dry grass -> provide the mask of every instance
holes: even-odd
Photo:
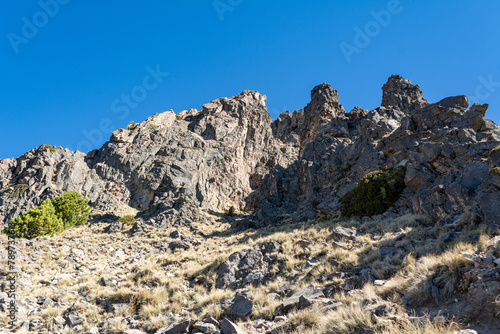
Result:
[[[428,291],[430,282],[437,277],[441,277],[443,284],[441,291],[443,299],[456,291],[460,276],[469,266],[462,254],[478,252],[488,238],[487,228],[465,221],[457,230],[461,231],[454,242],[446,243],[440,241],[443,235],[453,229],[447,227],[437,228],[428,219],[418,216],[407,216],[383,222],[368,222],[361,224],[351,221],[340,222],[332,218],[306,224],[283,224],[279,226],[239,232],[230,229],[230,225],[224,222],[200,224],[196,227],[200,234],[195,234],[187,228],[178,228],[186,236],[202,239],[202,243],[187,250],[174,252],[156,247],[157,243],[169,239],[170,230],[133,238],[121,233],[111,235],[101,233],[106,224],[77,227],[51,239],[45,238],[34,241],[33,245],[25,247],[22,260],[18,262],[24,272],[29,273],[34,284],[30,289],[23,289],[20,297],[51,298],[64,306],[43,308],[39,316],[45,321],[47,330],[63,332],[53,326],[52,319],[79,300],[87,300],[81,308],[85,328],[89,328],[111,317],[135,314],[139,316],[138,326],[153,332],[169,323],[164,315],[170,313],[176,319],[213,317],[219,319],[228,314],[221,301],[234,295],[234,290],[215,290],[218,266],[232,253],[257,246],[269,241],[278,241],[281,246],[276,265],[270,268],[274,279],[259,287],[249,287],[255,305],[251,318],[273,319],[280,311],[279,307],[283,300],[274,297],[280,285],[292,281],[299,282],[297,290],[311,284],[321,287],[334,286],[337,292],[333,298],[344,303],[342,307],[325,313],[318,307],[289,314],[290,326],[287,333],[346,333],[361,329],[369,329],[384,333],[449,333],[456,324],[414,323],[405,318],[404,305],[419,305],[433,301]],[[342,293],[340,287],[348,278],[328,277],[332,273],[348,271],[359,266],[370,266],[374,278],[389,280],[381,287],[366,286],[354,295]],[[354,228],[364,235],[351,242],[344,241],[342,245],[334,243],[333,232],[339,226]],[[375,319],[367,307],[385,303],[393,306],[397,313]],[[104,306],[110,303],[127,303],[132,311],[112,314]],[[63,245],[83,250],[85,255],[74,264],[66,261],[70,251]],[[380,247],[395,247],[399,250],[396,255],[383,258],[380,253]],[[101,282],[101,277],[111,277],[116,281],[117,287],[104,287]],[[111,324],[109,329],[119,331],[126,329],[123,322]],[[2,316],[0,326],[4,326],[7,320]],[[5,243],[5,236],[0,236],[0,242]],[[200,237],[201,233],[210,237]]]

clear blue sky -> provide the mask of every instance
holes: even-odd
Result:
[[[123,127],[131,121],[139,122],[157,112],[195,108],[216,98],[234,95],[246,89],[257,90],[268,96],[268,108],[274,119],[282,111],[302,108],[309,102],[311,88],[325,81],[339,91],[340,99],[347,111],[356,106],[372,110],[381,103],[381,87],[391,74],[399,74],[420,85],[427,99],[434,102],[448,96],[464,94],[475,97],[478,102],[491,104],[486,116],[500,124],[500,1],[440,1],[412,0],[388,1],[300,1],[226,0],[174,1],[162,0],[136,1],[114,0],[102,1],[60,0],[57,9],[53,0],[37,1],[2,1],[0,5],[0,123],[0,158],[16,157],[41,144],[49,144],[76,149],[96,148],[109,139],[111,129]],[[155,78],[149,72],[161,71]]]

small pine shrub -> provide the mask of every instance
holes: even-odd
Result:
[[[229,216],[234,216],[234,208],[232,205],[227,212],[226,215]]]
[[[494,167],[492,170],[493,174],[500,175],[500,167]]]
[[[152,130],[156,130],[157,129],[157,125],[153,124],[150,124],[148,128],[148,129]]]
[[[68,191],[63,194],[56,197],[52,200],[54,206],[57,214],[64,222],[65,226],[65,229],[71,227],[84,224],[88,221],[89,214],[90,212],[90,208],[86,200],[82,198],[80,194],[75,191]]]
[[[181,116],[177,115],[176,118],[176,120],[183,120],[183,118]]]
[[[3,232],[8,235],[15,238],[26,238],[30,239],[39,236],[43,236],[47,235],[51,236],[58,234],[64,230],[64,224],[61,218],[59,218],[54,207],[51,200],[46,200],[40,205],[30,210],[10,222],[8,228],[4,229]]]
[[[33,238],[47,235],[52,236],[59,233],[68,228],[83,224],[88,220],[90,209],[86,200],[81,197],[81,195],[74,191],[69,191],[51,200],[46,200],[40,205],[30,210],[11,221],[8,227],[2,232],[14,238]]]
[[[375,171],[364,176],[356,187],[344,195],[341,199],[341,211],[342,215],[347,217],[356,216],[362,217],[367,216],[372,216],[384,213],[388,209],[397,201],[405,187],[404,178],[406,171],[405,167],[400,166],[392,169],[387,168]]]
[[[129,216],[125,216],[118,219],[118,222],[125,223],[123,224],[129,225],[133,225],[135,222],[135,217],[131,215],[127,215]]]

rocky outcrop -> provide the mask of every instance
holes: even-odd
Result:
[[[499,164],[493,161],[490,152],[500,145],[500,127],[483,117],[488,106],[476,104],[470,107],[466,96],[448,97],[436,103],[430,103],[425,100],[419,87],[398,76],[392,76],[384,86],[382,106],[372,111],[355,108],[345,116],[341,111],[342,107],[330,108],[339,111],[328,114],[328,124],[306,138],[302,134],[307,131],[309,123],[294,122],[294,117],[302,117],[305,111],[299,110],[292,114],[284,113],[273,123],[273,129],[284,145],[290,146],[298,152],[294,162],[287,168],[277,166],[265,180],[255,196],[260,201],[255,201],[258,216],[265,217],[280,207],[283,217],[292,212],[295,220],[311,219],[339,213],[340,198],[356,184],[367,173],[385,167],[405,166],[407,170],[405,181],[407,188],[398,202],[390,210],[389,214],[418,213],[426,214],[436,220],[446,219],[451,220],[463,213],[465,208],[470,208],[476,216],[490,224],[497,225],[499,221],[493,198],[498,195],[498,176],[492,169]],[[320,118],[325,108],[323,100],[330,99],[333,105],[339,100],[333,92],[322,85],[313,91],[311,105]],[[301,138],[299,144],[289,139],[295,136]]]
[[[5,223],[44,200],[68,190],[76,190],[88,199],[96,214],[115,213],[122,205],[130,206],[140,212],[137,218],[147,225],[162,229],[172,225],[189,225],[191,221],[205,220],[204,211],[224,212],[232,206],[235,212],[250,215],[250,221],[268,224],[289,219],[304,220],[338,214],[341,197],[369,172],[385,167],[406,166],[404,194],[386,214],[423,213],[438,221],[461,216],[466,208],[477,218],[493,225],[499,223],[498,199],[500,183],[500,175],[493,170],[500,165],[494,149],[500,145],[500,128],[484,116],[488,106],[476,104],[470,107],[466,96],[449,97],[435,103],[428,103],[418,86],[399,76],[391,76],[383,87],[382,106],[370,111],[356,107],[347,114],[340,103],[337,91],[327,84],[316,86],[311,93],[311,102],[303,109],[282,113],[276,121],[272,120],[265,105],[266,97],[254,91],[245,91],[231,98],[221,98],[204,105],[202,110],[191,109],[176,114],[172,110],[156,114],[136,126],[114,131],[109,141],[101,148],[86,154],[44,145],[16,159],[0,160],[0,218]]]

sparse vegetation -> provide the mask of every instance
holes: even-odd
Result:
[[[132,120],[129,124],[128,126],[127,124],[127,129],[131,131],[135,130],[139,125],[140,124],[133,121]]]
[[[177,115],[176,116],[176,120],[183,120],[183,118],[181,116]]]
[[[363,177],[358,185],[353,189],[344,195],[341,199],[341,214],[347,217],[356,216],[362,217],[367,216],[372,216],[384,213],[388,209],[397,201],[405,187],[404,178],[406,171],[404,167],[400,166],[395,168],[388,168],[372,172]]]
[[[46,200],[38,206],[32,209],[10,222],[9,227],[3,230],[4,233],[11,237],[18,238],[25,238],[30,239],[39,236],[43,236],[47,235],[52,236],[59,233],[64,230],[64,224],[61,218],[57,216],[55,208],[50,200]]]
[[[493,174],[500,175],[500,167],[494,167],[492,170]]]
[[[226,213],[226,215],[230,217],[234,216],[234,208],[235,207],[231,206]]]
[[[86,223],[90,212],[90,208],[85,200],[76,191],[69,191],[51,200],[46,200],[36,207],[30,210],[13,220],[3,232],[8,235],[15,238],[26,238],[30,239],[40,236],[53,236],[69,228]]]
[[[148,127],[149,130],[155,130],[159,127],[158,126],[154,124],[150,124]]]
[[[40,151],[48,151],[52,153],[54,153],[56,150],[52,145],[48,144],[44,144],[43,146],[42,144],[39,148]]]
[[[490,151],[490,155],[494,154],[495,153],[500,151],[500,146],[498,146],[496,147]]]
[[[282,313],[280,306],[285,297],[277,294],[281,286],[292,281],[298,284],[288,295],[311,284],[331,293],[328,297],[343,304],[325,313],[320,303],[304,310],[294,310],[287,314],[288,320],[277,332],[291,334],[350,333],[354,332],[393,333],[453,333],[462,327],[453,321],[434,322],[424,317],[412,321],[404,309],[434,302],[428,285],[438,277],[442,277],[441,298],[449,298],[451,292],[459,291],[464,274],[472,266],[464,259],[463,254],[476,254],[484,247],[487,234],[485,227],[465,219],[459,227],[462,232],[454,242],[446,243],[440,241],[443,235],[449,232],[448,227],[437,227],[426,217],[411,215],[389,220],[368,222],[360,225],[354,221],[339,221],[335,216],[312,223],[289,223],[278,226],[236,231],[223,221],[216,224],[195,223],[197,234],[210,236],[202,240],[201,247],[195,246],[180,252],[164,251],[153,253],[159,241],[168,240],[172,229],[157,233],[156,237],[142,236],[131,238],[126,234],[102,234],[100,224],[76,227],[53,239],[55,251],[49,252],[46,240],[33,243],[33,262],[22,264],[23,268],[43,268],[43,275],[36,279],[51,280],[60,270],[62,264],[66,273],[76,273],[77,269],[67,265],[66,254],[59,249],[62,244],[86,245],[80,264],[89,269],[80,273],[78,280],[63,278],[57,282],[57,289],[78,291],[78,295],[70,294],[55,296],[56,292],[44,285],[36,286],[29,294],[36,298],[57,298],[60,303],[71,305],[82,295],[86,296],[79,309],[87,329],[109,318],[134,315],[139,328],[154,332],[176,320],[233,317],[225,301],[235,296],[234,289],[215,289],[218,267],[233,253],[258,246],[270,241],[277,241],[282,247],[269,271],[271,280],[256,287],[248,286],[254,306],[250,319],[272,319]],[[368,285],[348,291],[341,287],[357,282],[355,276],[328,276],[334,273],[350,272],[370,265],[374,278],[386,280],[383,286]],[[355,229],[361,234],[350,242],[335,243],[335,232],[339,227]],[[101,304],[123,303],[129,307],[112,314],[103,312]],[[52,324],[52,317],[63,314],[64,309],[50,308],[41,316]],[[381,256],[380,247],[394,247],[400,250],[396,255]],[[182,235],[195,238],[189,227],[176,227]],[[116,286],[102,285],[101,277],[113,277]],[[105,327],[121,331],[126,329],[122,323],[110,324]],[[123,248],[129,255],[125,257],[110,253],[110,248],[114,252]],[[309,241],[306,248],[300,245],[301,240]],[[431,239],[437,242],[421,242]],[[171,313],[173,318],[165,317]],[[307,264],[316,261],[316,265]]]
[[[133,225],[135,222],[135,217],[130,215],[129,215],[122,217],[118,219],[118,221],[127,225]]]

